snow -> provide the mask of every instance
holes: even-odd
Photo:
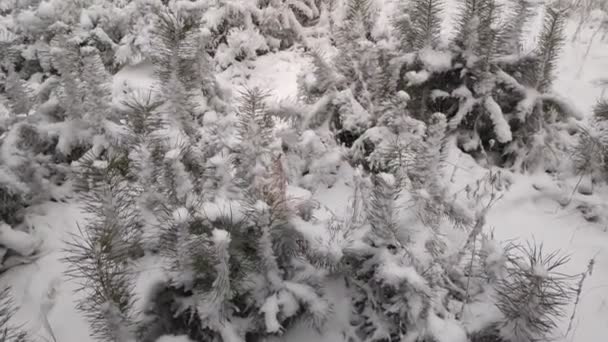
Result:
[[[252,89],[256,87],[260,89],[270,91],[274,99],[293,99],[297,98],[298,89],[297,86],[297,78],[300,71],[310,65],[308,59],[302,52],[302,47],[296,45],[289,50],[279,51],[275,53],[263,55],[252,61],[248,61],[232,65],[217,76],[224,84],[232,84],[234,87],[234,93],[238,93],[242,89],[247,88]]]
[[[431,72],[440,72],[448,70],[452,67],[452,54],[447,51],[442,51],[426,48],[419,53],[419,57],[422,62],[427,70]]]
[[[37,237],[22,231],[16,230],[12,228],[7,224],[0,222],[0,242],[3,246],[13,250],[23,256],[29,256],[33,254],[40,245],[43,242]]]
[[[418,291],[425,293],[430,294],[430,290],[424,278],[416,271],[414,267],[400,264],[396,259],[397,257],[384,250],[380,268],[378,272],[379,280],[381,279],[385,281],[396,288],[400,286],[402,282],[406,282]]]
[[[277,294],[273,294],[266,299],[260,310],[264,315],[265,321],[266,331],[271,333],[280,332],[281,326],[277,319],[277,316],[279,312],[279,306]]]
[[[408,102],[411,98],[408,93],[402,90],[401,90],[397,92],[397,96],[398,96],[400,100]]]
[[[165,155],[165,159],[170,160],[178,160],[182,151],[178,148],[176,148],[168,151]]]
[[[563,208],[554,193],[564,194],[569,197],[578,179],[567,180],[568,186],[560,188],[554,179],[543,173],[532,175],[512,175],[512,186],[488,213],[488,225],[497,239],[504,242],[514,239],[521,242],[534,239],[542,242],[547,251],[559,250],[571,256],[571,261],[560,271],[566,274],[577,275],[585,271],[590,260],[595,260],[595,265],[608,265],[608,237],[603,223],[590,223],[577,211],[575,203]],[[608,317],[608,292],[602,290],[608,282],[608,272],[597,272],[586,279],[574,322],[575,328],[566,336],[569,317],[559,320],[559,330],[556,334],[556,341],[584,341],[601,342],[607,331],[605,317]],[[458,159],[455,170],[456,187],[462,186],[463,182],[480,178],[484,171],[467,156],[463,154]],[[482,323],[476,321],[484,316],[483,312],[493,312],[496,308],[486,308],[483,303],[468,304],[469,315],[474,315],[468,320],[475,325]],[[585,195],[574,195],[574,200],[581,199],[593,203],[608,194],[608,189],[604,185],[600,195],[597,190],[590,200]],[[536,184],[543,184],[540,190],[536,190]],[[574,309],[570,306],[567,310],[569,314]]]
[[[65,241],[70,240],[70,234],[77,232],[76,222],[81,221],[82,216],[76,203],[72,202],[66,204],[50,203],[35,207],[28,218],[28,222],[35,227],[43,243],[39,248],[43,251],[34,263],[10,269],[0,277],[0,287],[10,286],[16,302],[20,308],[17,315],[13,318],[15,322],[26,323],[26,328],[34,335],[53,340],[51,336],[55,336],[57,341],[66,342],[74,342],[91,341],[88,326],[84,318],[76,309],[76,301],[79,295],[74,293],[77,285],[65,279],[63,275],[66,266],[60,259],[66,255],[63,251]]]
[[[187,335],[164,335],[157,339],[156,342],[193,342],[193,341],[189,339]]]
[[[426,70],[422,70],[418,71],[410,71],[406,73],[406,77],[408,80],[408,86],[421,84],[427,81],[430,76],[430,73]]]
[[[329,304],[320,298],[315,292],[313,288],[307,285],[288,281],[285,281],[284,284],[285,288],[291,292],[294,296],[302,302],[306,304],[311,312],[316,313],[320,313],[325,312],[330,309]]]
[[[435,341],[440,342],[465,342],[469,341],[466,333],[455,320],[451,319],[442,319],[434,314],[430,314],[427,327],[430,335],[434,337]]]
[[[213,202],[204,202],[201,206],[200,211],[205,217],[211,221],[214,221],[223,217],[228,217],[235,221],[238,221],[242,219],[244,214],[241,207],[240,203],[236,201],[229,200],[222,198],[218,198]]]
[[[189,213],[187,209],[188,208],[181,207],[173,211],[173,219],[176,223],[180,224],[181,223],[186,223],[189,217]]]
[[[494,125],[494,130],[497,138],[500,143],[505,143],[512,140],[511,129],[502,112],[501,108],[492,97],[489,96],[485,98],[484,105],[488,111],[491,119]]]
[[[230,238],[229,233],[225,230],[218,229],[214,229],[212,232],[212,241],[217,245],[222,244],[222,243],[226,244],[230,242]]]

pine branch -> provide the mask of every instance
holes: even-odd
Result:
[[[209,291],[202,293],[198,293],[201,299],[197,307],[197,311],[203,325],[217,331],[222,331],[221,327],[228,319],[229,304],[232,294],[230,275],[230,260],[229,245],[231,241],[229,233],[222,230],[215,229],[211,235],[211,240],[213,244],[214,253],[213,254],[216,261],[214,268],[216,276]]]
[[[487,5],[488,0],[461,0],[459,11],[456,21],[457,31],[454,41],[462,50],[472,50],[476,47],[478,38],[477,36],[480,23],[480,13],[484,10]]]
[[[238,120],[237,127],[240,143],[236,153],[238,157],[237,172],[237,179],[242,182],[245,188],[260,190],[260,184],[255,183],[261,178],[256,176],[256,173],[262,172],[261,167],[267,172],[269,164],[269,159],[270,145],[272,141],[272,131],[273,123],[272,118],[267,110],[265,102],[268,94],[255,87],[254,89],[246,89],[242,92],[237,111]]]
[[[414,185],[414,189],[428,188],[439,181],[439,173],[441,166],[442,156],[445,158],[441,151],[445,144],[446,140],[447,122],[445,116],[440,113],[436,113],[431,117],[431,121],[428,126],[424,141],[420,142],[419,146],[416,147],[416,152],[413,161],[408,169],[408,176]]]
[[[508,55],[517,54],[521,52],[522,48],[522,40],[525,26],[535,13],[534,8],[537,6],[531,0],[517,0],[512,10],[500,35],[499,51],[501,54]]]
[[[11,32],[4,29],[0,31],[0,71],[7,71],[14,70],[15,64],[18,60],[20,55],[19,42],[19,37]]]
[[[441,19],[440,17],[443,6],[442,0],[415,0],[411,2],[407,11],[410,19],[410,28],[409,26],[406,40],[410,49],[418,50],[427,47],[435,47],[439,38],[441,27]],[[401,26],[401,29],[405,29],[405,26]]]
[[[97,49],[92,47],[85,47],[80,49],[80,53],[82,61],[82,72],[79,77],[84,81],[83,84],[85,88],[84,118],[92,124],[99,123],[108,118],[111,112],[110,104],[112,95],[110,87],[111,77],[105,68]]]
[[[156,94],[150,90],[146,91],[138,91],[130,93],[126,99],[121,102],[126,107],[127,125],[131,132],[133,140],[137,143],[141,143],[156,131],[166,126],[166,120],[160,116],[157,110],[163,104],[162,100],[156,99]]]
[[[5,288],[0,291],[0,342],[25,342],[30,341],[28,334],[19,326],[15,326],[10,323],[11,318],[13,317],[17,309],[14,304],[13,300],[10,293],[10,288]]]
[[[390,174],[380,174],[378,175],[372,175],[372,188],[365,203],[365,210],[367,219],[371,226],[371,231],[374,237],[380,241],[377,242],[391,246],[402,246],[403,242],[400,236],[397,220],[397,214],[396,201],[400,192],[396,184],[397,180]]]
[[[4,91],[6,94],[10,108],[14,114],[29,114],[30,109],[33,107],[31,90],[29,89],[24,81],[20,79],[18,73],[12,70],[10,70],[6,79],[4,87]]]
[[[373,25],[374,13],[371,0],[348,0],[344,16],[342,25],[337,35],[338,40],[346,43],[350,40],[357,39],[366,39],[370,37]]]
[[[547,7],[545,16],[543,29],[539,38],[538,48],[538,54],[540,59],[536,74],[536,88],[543,92],[550,90],[553,81],[556,75],[559,56],[565,40],[566,10],[556,9],[551,7]]]
[[[69,255],[64,259],[69,265],[66,275],[75,280],[81,286],[76,290],[85,294],[77,307],[88,319],[95,338],[102,341],[128,342],[131,338],[131,316],[134,299],[132,295],[132,278],[127,264],[137,250],[140,238],[139,220],[134,201],[132,190],[115,167],[116,159],[111,158],[105,163],[86,158],[80,166],[82,176],[89,184],[81,194],[84,212],[91,216],[84,228],[79,228],[79,234],[72,236],[72,241],[67,242],[66,251]]]
[[[608,121],[608,100],[606,99],[602,99],[598,101],[593,110],[593,114],[595,119],[601,121]]]
[[[154,48],[151,60],[155,67],[155,71],[162,86],[162,93],[165,103],[163,108],[189,138],[194,141],[198,139],[195,120],[196,95],[204,89],[211,93],[211,88],[208,77],[203,77],[202,72],[210,72],[208,62],[203,53],[201,31],[197,30],[198,24],[196,16],[188,16],[180,12],[175,12],[167,8],[155,10],[156,19],[152,42]]]
[[[482,70],[489,71],[490,63],[498,52],[498,38],[500,33],[500,29],[498,26],[499,15],[501,14],[501,6],[495,2],[497,0],[486,0],[484,3],[482,8],[479,13],[478,39],[478,46],[476,49],[477,53],[482,60]]]
[[[67,34],[57,34],[51,42],[51,57],[53,65],[60,74],[61,86],[61,91],[60,96],[62,104],[70,118],[81,118],[86,112],[84,109],[85,87],[81,78],[82,69],[81,65],[79,49],[74,42],[69,40]]]
[[[578,141],[574,146],[571,155],[572,155],[574,171],[580,176],[587,175],[592,175],[597,172],[602,170],[606,170],[606,157],[608,157],[608,142],[606,137],[602,135],[601,130],[599,135],[592,132],[586,129],[581,129],[578,137]]]
[[[370,0],[348,0],[346,7],[345,21],[355,21],[363,19],[364,20],[369,20],[371,16],[371,9],[372,4]]]
[[[310,74],[303,74],[299,76],[298,83],[298,90],[300,98],[306,103],[313,103],[329,91],[335,89],[338,78],[332,66],[327,62],[322,54],[318,51],[313,50],[308,53],[312,60],[313,68],[312,75],[315,79],[311,79]]]

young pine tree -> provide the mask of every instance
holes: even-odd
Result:
[[[544,253],[542,245],[536,246],[528,244],[527,248],[519,247],[519,252],[523,252],[523,256],[515,256],[509,263],[507,274],[499,283],[497,289],[498,300],[496,304],[505,317],[500,329],[500,335],[509,341],[522,342],[530,342],[548,338],[553,330],[557,327],[557,320],[566,314],[565,309],[574,294],[573,289],[572,278],[560,273],[559,268],[569,261],[568,257],[560,255],[559,252]]]
[[[130,268],[130,261],[137,257],[140,250],[141,234],[139,214],[135,205],[134,191],[116,166],[120,159],[109,156],[106,161],[100,161],[95,157],[85,160],[86,164],[79,165],[83,174],[80,178],[87,182],[80,193],[82,197],[83,209],[89,216],[86,225],[80,228],[80,235],[73,235],[73,240],[68,242],[66,262],[70,265],[66,274],[80,284],[78,291],[84,294],[77,307],[89,321],[93,337],[101,341],[127,342],[132,340],[134,333],[132,323],[134,298],[132,292],[132,272]]]

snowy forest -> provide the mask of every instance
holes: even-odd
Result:
[[[605,342],[608,335],[608,93],[608,0],[0,0],[0,342]]]

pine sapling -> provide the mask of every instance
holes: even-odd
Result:
[[[528,243],[526,247],[518,246],[512,250],[522,255],[511,255],[507,268],[507,274],[499,283],[497,289],[497,306],[505,317],[500,329],[500,335],[510,341],[529,342],[550,338],[550,334],[557,326],[558,320],[565,316],[565,310],[574,294],[571,282],[573,278],[560,272],[559,269],[569,261],[569,257],[562,255],[557,251],[546,254],[542,245],[535,245]]]
[[[80,234],[74,235],[72,241],[68,241],[65,260],[68,264],[67,276],[76,280],[80,287],[76,290],[84,294],[77,307],[89,321],[94,337],[101,341],[128,342],[133,338],[132,319],[134,298],[132,294],[132,276],[129,266],[130,260],[138,254],[140,238],[138,214],[136,210],[132,190],[123,177],[112,165],[116,160],[110,157],[106,162],[90,160],[80,165],[82,172],[86,171],[84,178],[88,183],[81,193],[85,212],[89,214],[90,218],[85,226],[79,228]]]

